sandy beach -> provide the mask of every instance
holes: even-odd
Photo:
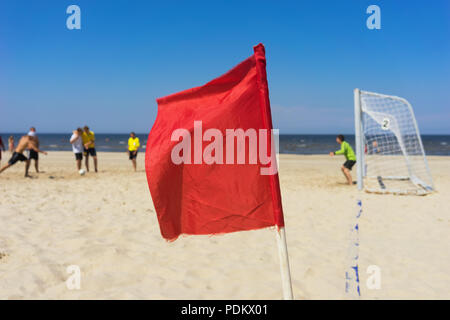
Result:
[[[145,176],[143,151],[138,155],[138,172],[134,173],[125,153],[99,153],[99,173],[89,173],[81,177],[76,170],[72,152],[52,152],[40,158],[41,174],[34,173],[34,166],[30,170],[33,179],[23,179],[24,164],[20,163],[0,175],[0,299],[278,299],[282,297],[277,248],[274,230],[268,229],[217,236],[185,236],[170,244],[161,237]],[[280,176],[294,294],[296,299],[345,299],[344,276],[348,264],[349,230],[357,210],[356,200],[362,200],[363,213],[360,219],[360,256],[359,261],[362,299],[450,299],[450,213],[448,201],[450,197],[450,157],[428,157],[437,192],[427,196],[403,196],[368,194],[346,185],[339,168],[344,158],[321,156],[280,155]],[[77,264],[81,271],[81,290],[69,290],[66,285],[67,274],[66,267]],[[368,289],[366,268],[371,265],[377,265],[381,271],[381,290]],[[4,154],[3,164],[9,155]]]

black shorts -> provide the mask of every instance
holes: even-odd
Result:
[[[38,160],[39,157],[38,152],[37,152],[33,150],[29,150],[29,154],[28,159],[31,160],[31,159]]]
[[[24,155],[20,153],[14,152],[12,156],[8,162],[9,165],[14,165],[16,162],[21,161],[26,161],[27,159]]]
[[[136,159],[137,157],[138,152],[136,150],[135,152],[129,151],[129,160]]]
[[[78,160],[82,160],[83,156],[84,155],[80,152],[81,153],[75,153],[75,159]]]
[[[348,160],[342,165],[346,168],[350,170],[352,170],[352,167],[355,165],[356,161],[352,160]]]
[[[87,158],[88,155],[95,156],[96,156],[96,149],[94,148],[87,148],[89,149],[84,148],[84,154]]]

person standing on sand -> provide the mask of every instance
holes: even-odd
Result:
[[[19,161],[23,162],[29,160],[23,154],[24,151],[28,149],[40,153],[47,155],[47,152],[43,151],[38,148],[37,140],[34,137],[27,135],[21,137],[16,148],[7,164],[0,169],[0,173],[1,173],[8,168],[12,166]],[[25,177],[30,177],[28,173],[28,168],[26,165]]]
[[[78,171],[81,170],[81,166],[83,155],[82,129],[80,128],[76,128],[78,129],[74,130],[72,135],[70,139],[70,143],[72,144],[72,148],[75,155],[76,162]]]
[[[137,168],[137,166],[136,162],[139,146],[140,148],[140,142],[138,136],[137,138],[134,132],[130,132],[130,137],[128,141],[128,149],[129,159],[130,161],[131,159],[134,170],[135,172]]]
[[[11,135],[8,140],[8,148],[10,153],[12,154],[14,151],[14,137]]]
[[[35,162],[35,167],[36,173],[39,173],[39,168],[38,163],[39,157],[38,152],[34,151],[33,149],[29,149],[28,152],[28,159],[26,163],[26,172],[28,172],[30,164],[31,164],[31,160],[34,160]],[[30,136],[34,138],[37,144],[37,148],[39,148],[39,140],[37,136],[35,127],[31,127],[29,133],[28,131],[28,136]]]
[[[345,141],[345,137],[342,135],[338,135],[336,138],[336,142],[340,144],[341,145],[341,149],[337,151],[333,152],[330,152],[330,156],[339,155],[343,155],[346,157],[346,161],[344,163],[341,167],[341,169],[343,173],[346,178],[349,185],[353,184],[351,173],[352,168],[356,162],[356,157],[354,152],[352,148],[349,143]]]
[[[86,168],[86,169],[89,173],[89,155],[91,155],[93,159],[94,163],[95,172],[98,172],[97,167],[97,158],[95,146],[95,136],[94,132],[90,130],[88,126],[85,126],[82,135],[82,140],[84,147],[84,154],[86,158],[85,162]]]
[[[1,164],[2,154],[2,150],[5,151],[5,147],[3,143],[3,141],[0,135],[0,166]]]

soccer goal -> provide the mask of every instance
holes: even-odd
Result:
[[[433,191],[433,183],[416,120],[410,103],[403,98],[364,91],[355,88],[354,93],[355,115],[355,129],[357,164],[357,182],[359,191],[364,188],[367,192],[424,195]]]

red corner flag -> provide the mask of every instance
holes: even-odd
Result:
[[[278,174],[276,169],[269,174],[262,174],[263,170],[276,165],[271,137],[272,124],[266,72],[266,63],[264,46],[260,44],[255,47],[253,55],[222,76],[202,86],[180,92],[157,100],[158,104],[158,115],[148,138],[145,163],[148,183],[158,218],[162,235],[165,239],[174,240],[181,234],[214,234],[256,229],[272,226],[284,227]]]

